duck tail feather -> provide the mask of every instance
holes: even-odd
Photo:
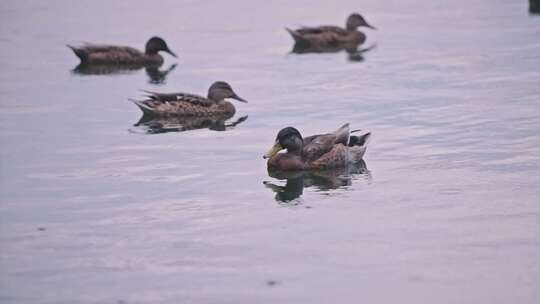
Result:
[[[157,94],[157,92],[155,92],[143,89],[140,89],[140,91],[145,93],[152,94]]]
[[[139,107],[144,114],[154,114],[154,109],[153,109],[144,103],[144,101],[130,98],[128,100],[132,102]]]
[[[295,43],[301,43],[305,42],[305,40],[302,36],[301,34],[294,30],[287,28],[285,28],[286,30],[291,36],[294,39]]]
[[[71,45],[66,45],[67,47],[71,49],[78,58],[83,62],[87,61],[88,55],[83,49],[75,47]]]
[[[345,145],[348,145],[350,133],[349,123],[346,123],[334,132],[334,133],[336,137],[335,143],[341,143]]]
[[[349,157],[349,161],[356,163],[361,162],[364,155],[367,149],[367,146],[369,142],[371,135],[371,133],[366,133],[366,134],[359,136],[351,136],[349,144],[349,150],[348,148]]]
[[[371,133],[369,131],[368,133],[358,136],[351,136],[349,142],[349,147],[357,146],[360,147],[364,148],[367,147],[371,137]]]
[[[139,90],[147,94],[141,95],[148,98],[149,98],[153,100],[159,100],[160,93],[155,92],[147,90],[141,89]]]

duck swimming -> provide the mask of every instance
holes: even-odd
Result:
[[[357,30],[358,27],[367,27],[375,30],[376,28],[368,24],[362,16],[357,13],[353,13],[347,19],[345,28],[334,26],[304,27],[296,30],[286,29],[294,39],[296,44],[304,45],[327,46],[333,46],[347,44],[361,44],[365,42],[366,38],[365,34]]]
[[[369,133],[359,136],[351,136],[350,134],[361,130],[356,130],[350,131],[348,122],[334,132],[325,134],[315,135],[303,138],[298,130],[293,127],[287,127],[279,131],[273,147],[263,156],[267,161],[268,168],[286,171],[302,170],[325,169],[344,167],[348,165],[360,162],[366,150],[371,134]],[[288,151],[285,153],[277,153],[284,149]]]
[[[156,116],[201,116],[224,115],[233,115],[236,111],[234,105],[230,102],[224,99],[231,98],[246,103],[248,102],[237,95],[228,83],[221,81],[217,81],[212,84],[208,91],[207,97],[186,93],[160,93],[145,91],[149,99],[143,100],[139,100],[129,99],[133,102],[142,110],[145,115]]]
[[[76,56],[80,58],[82,64],[137,65],[141,66],[148,65],[154,65],[159,66],[163,63],[164,59],[158,52],[162,51],[168,53],[174,57],[178,57],[175,53],[171,51],[165,41],[159,37],[151,37],[146,44],[145,51],[143,52],[128,46],[103,45],[91,44],[87,44],[77,47],[66,45],[71,49],[72,49]]]

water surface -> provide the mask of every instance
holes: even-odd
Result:
[[[352,1],[184,1],[136,2],[131,1],[53,2],[7,0],[0,3],[0,191],[0,303],[324,303],[332,302],[412,303],[537,303],[540,298],[540,67],[540,16],[529,14],[527,1]],[[333,175],[270,177],[262,157],[280,128],[293,124],[305,135],[334,130],[345,122],[374,133],[365,158],[365,168]],[[237,113],[228,123],[247,117],[238,124],[222,128],[156,132],[147,125],[137,125],[141,112],[126,99],[140,96],[140,89],[205,93],[211,82],[225,79],[249,104],[237,104]],[[65,45],[85,41],[143,46],[149,37],[158,33],[179,56],[178,60],[166,55],[157,81],[144,69],[122,73],[87,75],[73,71],[79,62]],[[290,54],[293,42],[283,28],[302,25],[341,24],[352,11],[360,11],[378,31],[367,30],[366,47],[376,46],[353,62],[346,52],[327,54]]]

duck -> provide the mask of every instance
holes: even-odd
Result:
[[[176,58],[177,56],[174,52],[170,50],[166,42],[160,37],[154,36],[149,39],[146,44],[145,51],[143,52],[128,46],[105,45],[93,44],[87,44],[77,47],[71,45],[67,45],[75,54],[80,59],[82,64],[128,65],[143,66],[150,65],[159,66],[163,63],[164,59],[158,52],[162,51],[167,53]]]
[[[210,87],[208,91],[207,97],[197,95],[188,93],[160,93],[149,91],[143,91],[149,95],[146,95],[149,99],[143,100],[128,99],[141,109],[144,115],[155,116],[193,116],[195,117],[219,115],[234,115],[236,110],[233,104],[225,99],[230,98],[242,102],[247,103],[247,101],[237,95],[229,84],[223,81],[216,81]]]
[[[365,154],[371,135],[369,132],[360,136],[351,136],[351,134],[361,130],[350,130],[349,123],[346,123],[334,132],[309,136],[310,137],[303,138],[300,132],[295,127],[287,127],[280,130],[277,135],[273,146],[263,157],[267,162],[268,169],[287,171],[332,169],[343,167],[360,162]],[[286,153],[277,153],[284,149]]]
[[[359,13],[352,13],[347,19],[345,28],[334,26],[305,27],[295,30],[287,28],[286,29],[292,37],[296,44],[316,46],[336,46],[346,44],[354,44],[358,45],[364,43],[366,39],[366,35],[362,32],[358,31],[358,27],[367,27],[376,31],[376,28],[367,23],[367,22]]]

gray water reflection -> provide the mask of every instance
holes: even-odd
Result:
[[[367,168],[365,162],[361,162],[346,167],[329,170],[302,171],[294,172],[269,169],[267,174],[272,178],[285,181],[285,185],[281,185],[268,181],[263,182],[264,186],[276,193],[275,198],[278,202],[284,203],[287,205],[296,205],[301,201],[297,200],[303,195],[304,188],[312,187],[325,194],[336,189],[345,189],[351,186],[353,181],[361,176],[367,180],[371,180],[371,173]]]
[[[347,58],[352,62],[360,62],[365,61],[364,54],[376,48],[376,43],[366,48],[359,49],[360,44],[344,44],[333,46],[316,46],[310,45],[294,44],[293,48],[290,53],[301,54],[309,54],[332,53],[338,53],[343,52],[347,53]]]
[[[89,75],[93,76],[100,75],[109,75],[128,74],[136,72],[140,70],[144,69],[149,79],[149,83],[161,85],[166,83],[166,79],[169,73],[173,71],[177,66],[177,64],[172,64],[166,69],[159,69],[161,68],[156,66],[134,65],[130,65],[126,64],[122,65],[116,64],[111,65],[111,64],[106,65],[102,64],[79,64],[71,71],[75,74],[82,75]]]
[[[540,296],[540,203],[540,68],[539,17],[529,14],[528,1],[443,0],[387,1],[210,1],[31,1],[0,0],[0,209],[0,302],[5,303],[329,303],[367,302],[372,303],[537,303]],[[77,41],[108,41],[136,45],[158,33],[179,51],[178,65],[159,91],[200,92],[216,79],[226,80],[251,101],[237,106],[237,116],[250,118],[223,133],[206,129],[145,135],[143,126],[133,127],[142,112],[126,99],[139,89],[148,88],[149,77],[143,72],[82,77],[68,72],[79,62],[64,45]],[[288,181],[269,178],[262,156],[280,129],[291,124],[306,134],[318,134],[345,122],[370,130],[374,136],[364,157],[372,176],[354,175],[349,185],[332,189],[303,186],[298,208],[284,208],[276,203],[276,193],[262,184],[264,180],[283,187]],[[361,65],[343,61],[343,52],[290,56],[291,40],[284,28],[343,20],[351,11],[359,11],[379,29],[369,33],[366,45],[378,44]]]
[[[215,131],[224,131],[229,130],[235,127],[239,124],[247,120],[248,115],[240,117],[235,120],[230,120],[234,115],[227,114],[225,115],[218,115],[202,117],[156,117],[147,115],[143,115],[140,119],[134,126],[142,129],[145,133],[152,134],[157,134],[171,132],[181,132],[200,129],[207,129]]]

